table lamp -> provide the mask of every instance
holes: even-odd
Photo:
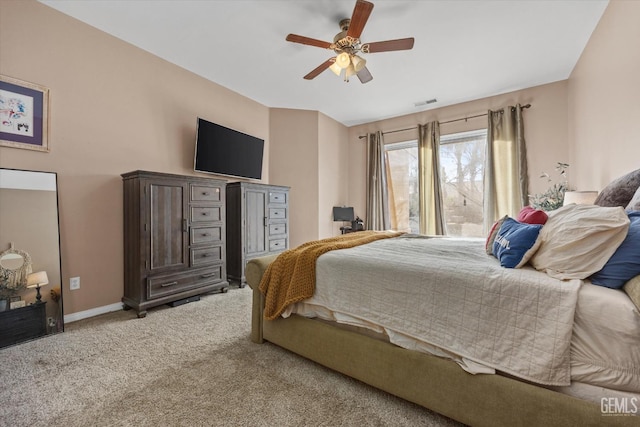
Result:
[[[598,191],[565,191],[563,206],[573,203],[578,204],[585,204],[592,205],[596,199],[598,195]]]
[[[48,277],[46,271],[42,271],[34,273],[27,275],[27,288],[36,288],[37,292],[36,297],[36,304],[41,303],[40,287],[48,284]]]

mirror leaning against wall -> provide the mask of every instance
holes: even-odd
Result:
[[[57,184],[57,173],[0,168],[0,348],[63,331],[63,315]]]

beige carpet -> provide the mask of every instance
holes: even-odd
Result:
[[[453,421],[322,367],[271,344],[256,345],[249,340],[251,291],[247,288],[232,289],[226,294],[205,295],[200,301],[173,308],[165,306],[150,310],[146,318],[138,319],[133,311],[121,311],[69,324],[64,333],[0,350],[0,426],[353,426],[460,426]]]

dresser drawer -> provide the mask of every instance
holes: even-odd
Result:
[[[286,219],[286,213],[287,209],[285,208],[269,208],[269,219]]]
[[[218,265],[209,268],[196,271],[190,271],[168,275],[147,278],[147,299],[158,298],[180,292],[215,283],[221,280],[222,274],[222,265]]]
[[[204,222],[219,221],[221,220],[221,207],[217,206],[190,206],[190,219],[192,223]]]
[[[211,246],[211,247],[192,249],[190,249],[190,256],[191,266],[200,266],[216,262],[222,261],[222,246]]]
[[[271,191],[270,193],[269,191],[269,203],[279,203],[283,204],[287,202],[287,194],[288,193],[284,192]]]
[[[277,223],[273,224],[269,224],[269,236],[286,235],[287,231],[287,224],[285,223]]]
[[[274,252],[281,251],[287,249],[287,246],[286,239],[274,239],[269,241],[269,250],[270,252]]]
[[[217,202],[221,201],[221,188],[219,187],[206,186],[196,185],[191,185],[190,200],[193,201],[204,201]]]
[[[214,226],[210,227],[192,227],[190,230],[190,245],[205,244],[216,243],[221,242],[222,238],[222,228],[219,226]]]

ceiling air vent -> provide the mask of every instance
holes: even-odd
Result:
[[[420,101],[413,104],[415,105],[413,106],[418,107],[434,103],[438,102],[437,101],[437,99],[435,98],[424,101]]]

